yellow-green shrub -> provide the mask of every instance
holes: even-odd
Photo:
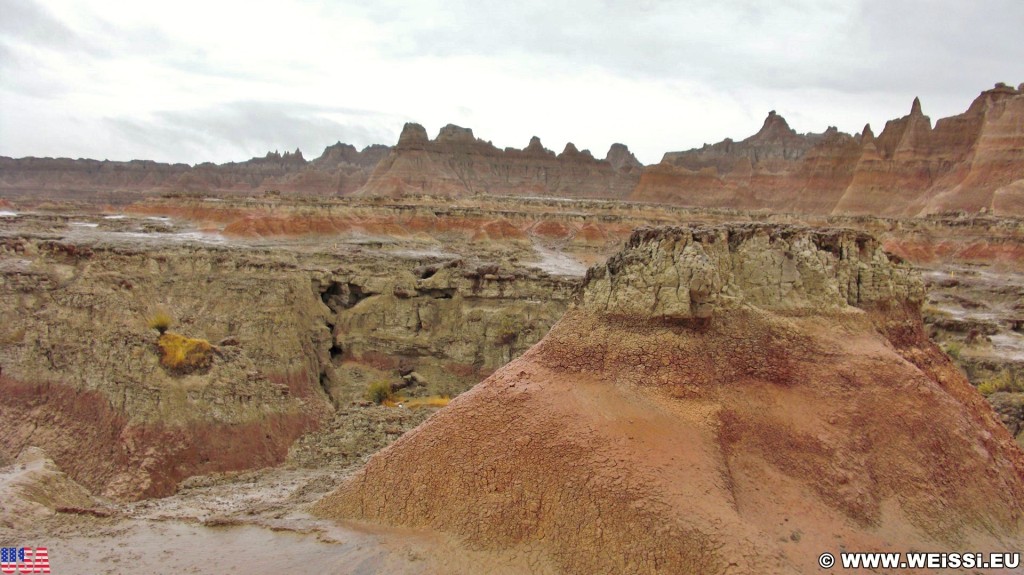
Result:
[[[190,338],[171,332],[163,332],[157,342],[161,352],[161,364],[168,369],[181,372],[188,372],[207,368],[212,364],[213,354],[213,346],[205,339]]]
[[[1008,370],[1004,370],[981,382],[977,388],[980,393],[987,396],[997,392],[1024,392],[1024,382],[1018,382]]]
[[[408,408],[429,407],[445,407],[450,403],[451,399],[447,396],[429,396],[431,397],[417,398],[413,398],[403,402],[403,405]]]
[[[382,404],[393,399],[393,391],[391,385],[388,381],[378,380],[377,381],[371,382],[367,388],[366,395],[367,400],[371,401],[377,404]]]
[[[948,356],[955,360],[959,360],[961,356],[962,346],[959,342],[951,341],[945,347],[945,351]]]
[[[152,329],[156,329],[160,334],[164,334],[174,321],[169,314],[163,311],[158,311],[148,320],[148,327]]]

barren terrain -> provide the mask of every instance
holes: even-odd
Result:
[[[0,546],[47,546],[55,573],[162,573],[302,569],[341,573],[591,573],[595,572],[816,573],[821,551],[1019,550],[1024,544],[1024,204],[1019,199],[1024,168],[1023,89],[1001,85],[983,92],[963,114],[931,123],[919,101],[879,132],[798,134],[775,112],[755,136],[667,154],[659,165],[643,166],[619,143],[602,160],[570,144],[558,155],[534,139],[524,149],[501,149],[452,124],[433,137],[410,123],[395,146],[331,146],[315,161],[291,152],[223,166],[0,157]]]

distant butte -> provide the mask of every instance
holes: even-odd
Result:
[[[849,135],[831,127],[820,133],[799,134],[773,109],[757,133],[738,142],[730,138],[694,150],[667,152],[659,164],[645,167],[621,144],[613,144],[602,160],[570,143],[558,154],[545,148],[535,135],[523,149],[499,148],[475,136],[471,129],[448,124],[432,140],[423,125],[406,123],[395,146],[374,145],[360,150],[342,142],[326,148],[320,157],[308,162],[299,150],[220,165],[206,163],[193,166],[142,161],[120,162],[42,158],[0,158],[0,192],[7,196],[44,193],[53,198],[99,194],[108,200],[132,201],[139,192],[156,193],[251,194],[271,190],[293,195],[316,196],[488,195],[620,199],[710,208],[774,210],[799,213],[897,216],[913,216],[953,210],[1024,216],[1024,84],[1016,88],[1000,83],[980,94],[964,113],[932,122],[915,96],[907,116],[888,121],[877,136],[867,124],[861,134]]]

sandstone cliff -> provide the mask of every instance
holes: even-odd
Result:
[[[570,142],[559,155],[544,148],[535,136],[523,150],[511,148],[500,150],[488,142],[475,138],[471,130],[452,125],[443,126],[436,139],[430,141],[423,127],[417,124],[406,124],[395,148],[376,168],[367,183],[359,192],[364,195],[397,195],[420,194],[455,196],[476,194],[604,198],[623,198],[635,186],[640,165],[622,144],[613,145],[606,160],[597,160],[586,150],[581,152]]]
[[[983,92],[963,114],[939,120],[933,128],[916,97],[907,116],[888,122],[877,138],[869,126],[853,137],[830,128],[822,134],[797,134],[773,110],[758,133],[740,142],[728,140],[699,149],[666,153],[661,164],[646,169],[630,199],[677,203],[683,205],[788,211],[802,213],[865,214],[887,216],[912,216],[952,210],[975,212],[982,210],[1011,215],[1024,215],[1021,205],[1024,171],[1024,91],[998,83],[994,89]]]
[[[918,308],[922,292],[920,279],[886,254],[872,237],[857,232],[760,225],[638,230],[621,253],[591,270],[573,306],[540,343],[371,459],[363,469],[314,507],[318,515],[437,530],[452,535],[472,549],[528,555],[535,570],[557,572],[820,573],[816,559],[824,550],[893,550],[969,547],[1016,550],[1024,543],[1024,457],[993,413],[944,354],[923,336]]]

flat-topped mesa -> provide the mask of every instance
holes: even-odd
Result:
[[[923,296],[923,283],[910,267],[891,258],[871,235],[847,229],[818,229],[796,226],[757,224],[729,224],[720,226],[643,228],[635,231],[622,251],[610,258],[607,263],[590,269],[578,295],[576,306],[611,315],[673,321],[711,318],[717,311],[745,307],[779,311],[839,310],[849,306],[864,308],[892,305],[919,305]]]
[[[475,143],[476,139],[473,133],[472,129],[460,127],[453,124],[448,124],[441,128],[435,141],[439,143],[455,142],[466,143]]]
[[[429,142],[429,138],[425,129],[422,125],[415,123],[405,123],[395,149],[420,149]]]

